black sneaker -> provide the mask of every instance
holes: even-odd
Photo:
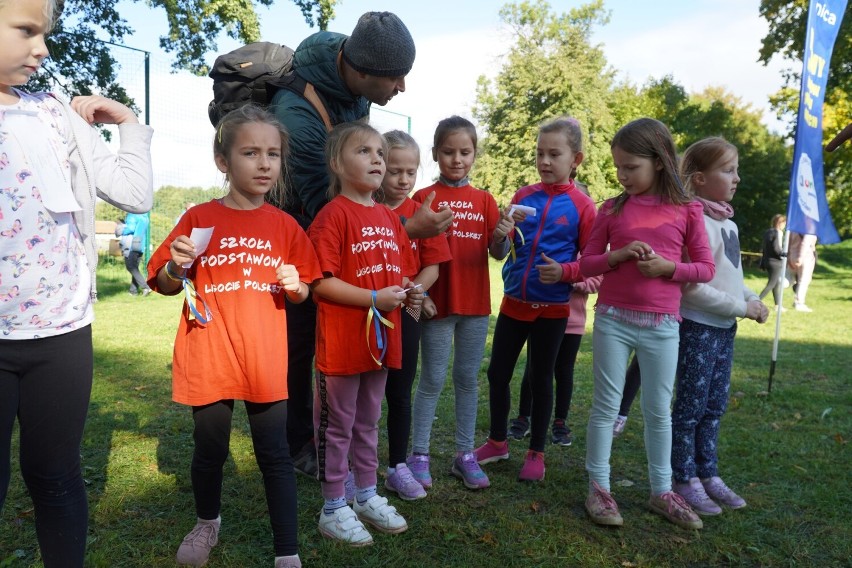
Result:
[[[524,416],[519,416],[518,418],[511,420],[508,432],[508,438],[515,440],[523,440],[525,437],[530,435],[530,430],[529,419]]]
[[[553,421],[552,430],[552,444],[566,447],[572,445],[573,437],[570,429],[563,420],[559,419]]]
[[[312,478],[317,479],[318,472],[318,468],[316,450],[313,444],[309,443],[302,448],[299,453],[293,456],[293,462],[294,470],[297,472]]]

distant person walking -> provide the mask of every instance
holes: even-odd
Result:
[[[790,238],[788,256],[788,263],[794,274],[793,288],[794,292],[794,309],[803,312],[812,312],[805,302],[808,289],[811,282],[817,259],[816,250],[817,236],[810,234],[803,234],[792,232]]]
[[[768,280],[766,285],[759,295],[761,301],[771,290],[775,306],[779,306],[780,289],[783,284],[786,268],[786,264],[782,256],[783,240],[783,233],[786,222],[786,216],[781,214],[775,214],[772,219],[770,228],[764,233],[762,249],[761,267],[768,272]]]

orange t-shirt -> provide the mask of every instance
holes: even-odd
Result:
[[[452,315],[487,315],[491,314],[490,283],[488,264],[488,250],[493,232],[499,222],[500,214],[496,201],[490,193],[470,186],[452,187],[437,183],[415,193],[413,200],[421,204],[431,192],[435,191],[436,195],[432,204],[435,211],[442,205],[448,205],[454,212],[453,227],[445,234],[453,260],[441,264],[439,268],[439,278],[429,291],[437,310],[436,319]]]
[[[395,285],[401,286],[403,276],[412,277],[416,271],[410,243],[398,216],[384,205],[365,206],[339,195],[321,209],[308,230],[309,238],[314,245],[323,275],[336,278],[360,288],[376,290]],[[317,323],[316,368],[326,375],[338,376],[358,374],[383,368],[398,369],[401,365],[401,325],[400,308],[381,314],[393,323],[393,328],[383,326],[387,348],[382,365],[376,363],[382,352],[378,345],[373,322],[368,325],[369,308],[337,303],[315,293],[314,297],[318,307]]]
[[[416,264],[415,275],[419,273],[423,267],[444,263],[452,259],[447,239],[444,235],[439,235],[435,237],[416,239],[410,239],[412,249]],[[401,204],[392,210],[396,214],[408,218],[412,217],[422,205],[407,197]]]
[[[270,402],[287,399],[287,333],[284,291],[278,284],[276,267],[286,264],[296,265],[301,281],[309,284],[322,276],[316,256],[305,233],[291,216],[268,204],[246,211],[227,208],[216,199],[193,208],[182,216],[175,228],[153,254],[148,264],[149,285],[157,291],[157,273],[171,258],[170,245],[177,236],[191,234],[193,228],[214,228],[208,248],[196,258],[187,275],[212,313],[212,319],[204,326],[197,320],[188,320],[189,310],[185,302],[174,347],[172,378],[174,402],[198,406],[226,399],[236,399],[254,402]],[[197,301],[198,311],[204,314],[204,307]]]

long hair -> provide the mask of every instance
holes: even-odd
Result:
[[[678,205],[690,202],[692,198],[684,192],[678,171],[677,162],[677,154],[674,141],[668,128],[660,121],[650,118],[640,118],[629,123],[621,128],[615,135],[611,143],[611,147],[617,147],[626,153],[656,161],[661,165],[662,169],[656,171],[655,183],[659,192],[661,199],[665,202]],[[619,214],[629,196],[625,191],[613,199],[612,214]]]
[[[373,136],[377,137],[381,142],[385,155],[387,155],[387,143],[382,135],[373,127],[363,122],[349,122],[338,125],[329,133],[325,148],[325,155],[329,178],[329,186],[327,192],[328,200],[332,199],[341,193],[342,187],[341,178],[335,170],[341,164],[344,148],[353,137],[359,137],[363,140]]]
[[[264,199],[271,203],[283,203],[285,188],[284,180],[287,173],[287,157],[289,153],[289,134],[285,128],[272,113],[261,107],[253,104],[247,104],[228,113],[218,123],[213,142],[213,149],[214,157],[222,157],[226,163],[229,163],[230,155],[237,133],[243,126],[251,124],[267,124],[273,126],[279,132],[281,145],[281,159],[280,175],[274,186]]]
[[[696,195],[693,177],[696,173],[706,171],[712,168],[721,161],[738,155],[737,147],[721,137],[709,137],[698,141],[689,146],[682,156],[680,167],[680,173],[685,192],[690,195]]]

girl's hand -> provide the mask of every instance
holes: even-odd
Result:
[[[427,296],[423,300],[423,302],[421,306],[422,310],[422,315],[427,319],[432,319],[437,313],[437,308],[432,298]]]
[[[612,268],[623,262],[630,260],[643,260],[645,257],[654,253],[653,249],[647,243],[640,241],[634,241],[624,247],[610,252],[608,256],[608,263]]]
[[[386,311],[392,311],[401,305],[406,298],[407,294],[403,288],[399,286],[390,286],[385,288],[378,290],[375,305],[379,310]]]
[[[404,303],[408,306],[412,308],[416,308],[422,306],[425,297],[422,288],[410,288],[406,295],[405,301]]]
[[[196,259],[195,245],[186,235],[180,235],[174,239],[170,246],[171,258],[174,264],[180,267],[184,264],[191,263]]]
[[[91,96],[79,96],[72,99],[71,106],[80,116],[90,124],[98,123],[107,124],[139,123],[134,112],[126,106],[116,101],[97,95]]]
[[[523,222],[527,218],[527,214],[519,209],[515,209],[512,213],[511,217],[516,225],[517,224]],[[511,206],[509,208],[511,211]]]
[[[541,257],[545,264],[540,264],[535,266],[539,273],[539,280],[544,284],[553,284],[561,281],[563,274],[563,268],[561,264],[541,253]]]
[[[508,208],[502,212],[501,217],[493,233],[493,241],[498,242],[502,242],[514,228],[515,224],[514,218],[508,214],[509,208]]]
[[[642,275],[649,278],[664,277],[669,277],[673,275],[676,267],[675,263],[672,262],[652,252],[650,254],[646,254],[645,257],[637,262],[637,267]]]
[[[301,282],[299,278],[299,274],[295,266],[290,264],[285,264],[279,266],[276,270],[276,276],[278,279],[279,283],[286,291],[296,293],[300,291],[301,287]]]
[[[747,310],[745,316],[746,318],[754,320],[758,323],[765,323],[768,318],[769,311],[765,304],[758,299],[754,299],[747,302]]]

